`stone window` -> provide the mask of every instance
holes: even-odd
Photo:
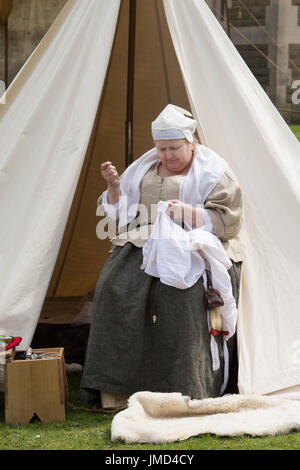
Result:
[[[237,0],[232,0],[232,5],[229,11],[230,22],[237,27],[242,27],[257,26],[257,24],[253,18],[249,14],[247,10],[245,10]],[[246,6],[262,25],[265,25],[266,13],[266,7],[270,4],[270,0],[244,0],[244,3]]]

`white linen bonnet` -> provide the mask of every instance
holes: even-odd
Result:
[[[172,104],[168,104],[155,120],[152,123],[152,136],[154,140],[164,140],[187,139],[188,142],[193,142],[194,138],[193,134],[196,130],[197,126],[197,122],[193,119],[191,119],[192,116],[190,112]]]

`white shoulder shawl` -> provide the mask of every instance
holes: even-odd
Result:
[[[207,197],[224,173],[228,166],[227,162],[212,150],[203,145],[197,145],[192,165],[186,177],[182,179],[179,192],[179,200],[188,204],[195,205],[203,205]],[[158,161],[157,150],[154,148],[144,154],[129,166],[122,175],[120,188],[121,190],[121,197],[118,205],[119,225],[119,230],[124,226],[131,222],[136,216],[140,197],[140,185],[143,177],[154,163]],[[108,214],[112,219],[115,211],[108,208],[109,204],[105,204]],[[107,201],[107,189],[103,195],[103,202]]]

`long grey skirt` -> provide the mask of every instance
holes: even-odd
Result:
[[[213,371],[206,311],[203,302],[205,293],[202,276],[192,288],[182,290],[162,284],[159,285],[156,323],[153,323],[153,278],[140,269],[143,257],[142,250],[127,242],[124,247],[118,247],[111,253],[102,270],[97,283],[94,296],[90,332],[79,396],[81,400],[89,402],[99,401],[100,392],[130,394],[140,391],[167,392],[178,392],[196,399],[219,396],[224,377],[223,350],[222,336],[216,336],[218,345],[221,365],[219,370]],[[229,272],[235,298],[238,303],[241,263],[234,263]],[[228,343],[233,373],[236,366],[236,342],[234,336]],[[234,382],[231,376],[229,383]]]

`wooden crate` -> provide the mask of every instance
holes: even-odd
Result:
[[[30,360],[13,360],[5,365],[5,422],[8,424],[25,423],[29,423],[35,415],[43,422],[65,421],[65,407],[68,396],[68,387],[65,369],[64,354],[64,348],[48,348],[46,349],[35,349],[32,353],[57,353],[57,358],[46,358]]]

